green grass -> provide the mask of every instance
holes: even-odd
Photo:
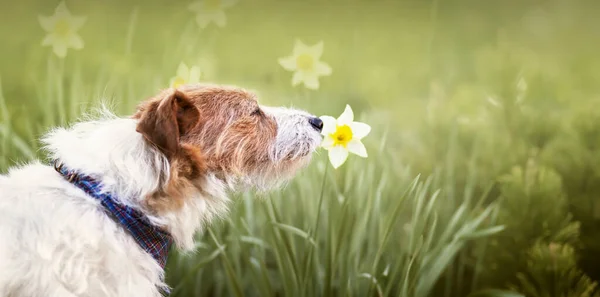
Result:
[[[203,81],[238,85],[257,91],[262,104],[302,107],[318,115],[339,115],[347,103],[353,107],[357,119],[374,127],[364,141],[370,157],[365,160],[352,155],[344,166],[334,171],[324,150],[286,187],[264,196],[244,192],[235,197],[230,214],[198,236],[198,249],[189,255],[171,253],[166,276],[178,296],[520,296],[506,289],[532,296],[598,296],[600,237],[600,204],[596,201],[600,183],[600,84],[598,4],[594,1],[473,1],[469,0],[391,1],[332,0],[328,1],[242,1],[227,11],[227,27],[199,29],[185,4],[166,1],[66,1],[72,13],[89,17],[79,33],[86,43],[83,51],[70,50],[63,61],[40,43],[44,36],[36,15],[51,15],[58,1],[23,0],[17,4],[5,2],[0,17],[0,171],[42,155],[37,139],[52,126],[69,124],[105,101],[120,115],[132,114],[136,104],[165,87],[181,62],[201,67]],[[324,40],[323,60],[333,67],[333,75],[321,78],[318,92],[291,86],[291,74],[277,64],[277,59],[290,54],[296,37],[310,44]],[[550,265],[553,259],[561,259],[563,266]]]
[[[502,230],[502,226],[493,226],[483,221],[494,212],[495,206],[491,205],[480,211],[471,210],[480,199],[464,199],[457,212],[443,211],[448,195],[434,188],[440,181],[439,177],[409,179],[386,171],[382,172],[376,169],[383,167],[384,160],[374,160],[360,172],[353,166],[339,172],[311,168],[295,183],[286,189],[269,196],[267,201],[258,201],[251,195],[242,195],[227,222],[211,227],[209,236],[202,236],[198,256],[173,255],[168,270],[170,281],[179,284],[174,293],[178,296],[207,295],[272,296],[276,292],[288,296],[362,296],[369,295],[430,296],[437,282],[470,240],[490,235]]]

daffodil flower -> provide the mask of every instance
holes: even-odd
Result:
[[[181,62],[179,65],[175,76],[171,78],[170,83],[169,83],[171,87],[176,88],[182,85],[192,83],[198,83],[200,80],[200,70],[198,66],[192,66],[190,69],[185,63]]]
[[[196,21],[199,26],[203,29],[207,27],[210,22],[214,22],[217,26],[222,27],[226,26],[227,19],[224,10],[234,5],[238,1],[234,0],[202,0],[191,3],[188,7],[188,9],[196,13]]]
[[[326,63],[319,60],[323,52],[323,41],[321,41],[312,46],[308,46],[299,40],[296,39],[292,55],[278,60],[279,64],[286,70],[295,72],[292,79],[292,86],[296,86],[302,82],[303,82],[306,88],[315,90],[319,88],[319,76],[327,76],[331,75],[332,71],[331,67]]]
[[[354,115],[350,106],[346,105],[344,112],[336,119],[330,116],[322,116],[320,117],[323,122],[322,134],[325,135],[321,146],[327,150],[330,162],[336,169],[342,165],[346,160],[350,152],[364,158],[368,157],[366,149],[361,140],[361,139],[369,134],[371,130],[370,126],[364,123],[354,121]]]
[[[53,51],[58,57],[63,58],[66,56],[68,47],[77,50],[84,48],[84,43],[80,36],[76,32],[82,27],[86,20],[86,16],[72,16],[63,0],[55,9],[54,15],[46,17],[47,16],[38,16],[39,23],[44,30],[48,33],[42,41],[43,46],[53,46]]]

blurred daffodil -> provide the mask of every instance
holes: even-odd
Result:
[[[210,22],[214,22],[217,26],[222,27],[226,26],[227,19],[224,10],[234,5],[238,1],[234,0],[200,0],[192,3],[188,6],[189,10],[196,13],[196,21],[199,26],[203,29],[207,27]]]
[[[278,60],[279,64],[286,70],[295,72],[292,79],[292,86],[296,86],[302,82],[303,82],[306,88],[315,90],[319,88],[319,76],[327,76],[331,75],[332,71],[331,67],[326,63],[319,60],[323,52],[323,40],[312,46],[308,46],[299,40],[296,39],[292,55]]]
[[[39,23],[44,30],[48,33],[42,41],[43,46],[53,46],[53,51],[58,57],[63,58],[66,56],[68,47],[78,50],[84,48],[84,43],[80,36],[76,32],[82,27],[86,20],[86,16],[72,16],[64,1],[62,1],[55,9],[54,15],[50,16],[38,16]]]
[[[171,87],[176,88],[182,85],[192,83],[198,83],[200,80],[200,75],[201,73],[199,67],[197,66],[188,67],[185,63],[181,62],[179,65],[175,76],[171,78],[170,83],[169,83]]]
[[[354,115],[350,106],[346,105],[344,112],[336,119],[330,116],[322,116],[320,117],[323,122],[322,134],[325,135],[321,146],[327,150],[330,161],[334,168],[340,167],[346,160],[350,152],[364,158],[368,157],[366,149],[361,140],[361,139],[369,134],[371,130],[370,126],[364,123],[354,121]]]

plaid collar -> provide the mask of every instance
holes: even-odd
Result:
[[[170,247],[173,241],[171,235],[155,226],[139,211],[135,209],[117,202],[110,194],[101,191],[102,184],[91,177],[81,174],[74,170],[70,170],[64,166],[58,160],[53,162],[55,170],[71,183],[73,184],[95,199],[99,200],[107,213],[111,217],[132,236],[142,249],[149,253],[160,265],[164,269],[167,261],[168,253]]]

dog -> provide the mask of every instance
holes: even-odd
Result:
[[[140,104],[131,116],[118,117],[105,110],[100,117],[82,120],[67,128],[53,128],[41,138],[44,150],[48,152],[49,162],[35,161],[10,169],[7,175],[0,178],[0,296],[10,297],[121,296],[162,296],[169,293],[169,287],[164,281],[164,268],[167,253],[171,245],[183,251],[194,250],[194,235],[215,220],[227,214],[230,193],[252,189],[265,192],[283,184],[309,163],[312,154],[320,145],[323,122],[317,117],[301,110],[260,105],[254,92],[228,85],[193,84],[163,90]]]

